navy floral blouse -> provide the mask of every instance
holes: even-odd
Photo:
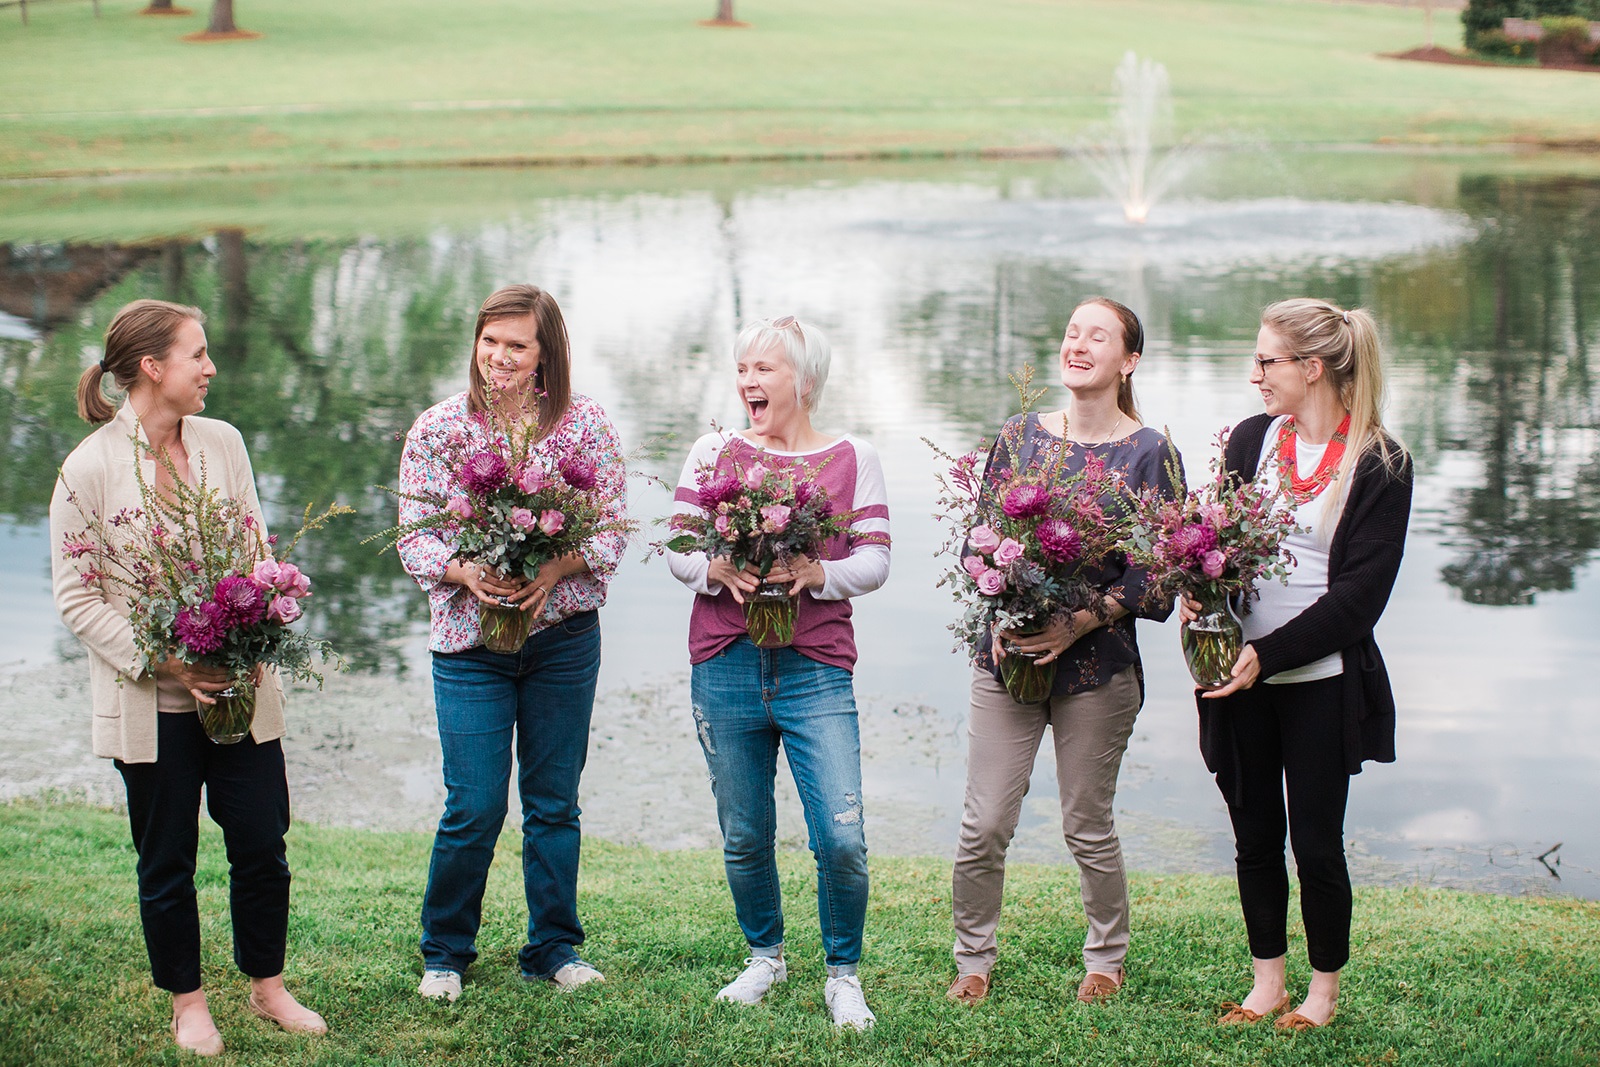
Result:
[[[1089,445],[1067,441],[1043,428],[1036,412],[1010,418],[1000,431],[985,468],[986,483],[1007,476],[1013,454],[1024,467],[1052,463],[1060,456],[1062,470],[1072,474],[1083,469],[1087,454],[1096,454],[1114,479],[1135,494],[1154,484],[1165,494],[1176,496],[1183,486],[1172,484],[1165,465],[1170,451],[1166,437],[1146,426],[1123,438],[1103,444]],[[1147,576],[1141,568],[1130,567],[1124,558],[1108,562],[1094,579],[1098,586],[1127,610],[1128,614],[1081,637],[1059,657],[1052,695],[1068,695],[1088,691],[1106,683],[1130,666],[1135,667],[1143,695],[1143,673],[1135,632],[1135,617],[1164,621],[1173,611],[1173,603],[1146,604]],[[999,678],[999,670],[985,644],[976,664]],[[1120,503],[1110,496],[1102,501],[1109,512]]]

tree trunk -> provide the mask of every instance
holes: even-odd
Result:
[[[216,231],[218,266],[223,323],[221,342],[217,347],[226,355],[230,356],[242,363],[247,356],[246,335],[250,309],[250,298],[244,230],[236,228],[224,228]]]
[[[722,22],[731,22],[735,21],[733,0],[718,0],[718,7],[715,21]]]
[[[173,0],[150,0],[144,13],[167,13],[173,10]]]
[[[213,0],[207,32],[209,34],[237,33],[233,10],[233,0]]]

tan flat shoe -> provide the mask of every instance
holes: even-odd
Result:
[[[1324,1023],[1318,1023],[1296,1011],[1284,1015],[1275,1022],[1276,1029],[1297,1032],[1321,1028],[1331,1023],[1338,1012],[1335,1008]]]
[[[297,1004],[299,1011],[293,1014],[275,1015],[262,1006],[258,1001],[256,995],[251,993],[247,1002],[251,1011],[260,1018],[274,1023],[286,1032],[298,1034],[319,1035],[328,1033],[328,1027],[324,1019],[316,1012]]]
[[[203,1057],[213,1057],[224,1053],[224,1044],[221,1034],[214,1027],[209,1034],[201,1038],[185,1042],[179,1035],[177,1018],[171,1021],[171,1030],[175,1044],[181,1049]]]
[[[1259,1013],[1250,1010],[1237,1003],[1225,1001],[1222,1006],[1226,1011],[1217,1021],[1218,1026],[1252,1025],[1267,1017],[1278,1015],[1288,1008],[1290,1001],[1290,996],[1286,992],[1279,1002],[1265,1012]],[[1282,1025],[1281,1020],[1278,1025]]]
[[[1098,1004],[1108,999],[1120,991],[1123,982],[1119,979],[1099,972],[1088,972],[1080,984],[1076,999],[1083,1004]]]
[[[974,1005],[985,999],[989,994],[990,982],[989,974],[971,973],[959,976],[946,993],[947,998],[967,1005]]]

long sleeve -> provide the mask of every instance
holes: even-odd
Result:
[[[1174,447],[1169,450],[1176,470],[1168,470],[1169,443],[1163,436],[1159,445],[1142,456],[1136,471],[1129,471],[1130,475],[1137,475],[1137,485],[1130,476],[1126,489],[1138,493],[1152,485],[1156,486],[1163,497],[1171,501],[1179,498],[1186,490],[1182,459]],[[1131,615],[1160,622],[1167,619],[1175,607],[1171,596],[1159,603],[1151,603],[1148,598],[1150,583],[1148,569],[1128,564],[1108,593]]]
[[[83,573],[96,562],[93,552],[76,560],[68,559],[63,550],[67,536],[83,530],[89,514],[104,516],[105,503],[103,489],[106,472],[78,459],[75,453],[64,465],[53,492],[49,515],[53,595],[56,606],[67,628],[95,654],[126,676],[137,680],[139,656],[128,616],[108,601],[100,580],[84,580]]]
[[[1371,634],[1384,610],[1401,565],[1413,491],[1413,470],[1408,456],[1398,474],[1387,471],[1378,455],[1370,452],[1359,460],[1351,495],[1334,538],[1335,545],[1343,539],[1346,545],[1325,593],[1301,613],[1268,635],[1252,641],[1260,660],[1262,677],[1269,677],[1330,655],[1354,644]]]
[[[597,405],[593,405],[593,411],[588,413],[582,443],[597,463],[596,490],[604,501],[602,510],[605,521],[620,524],[627,520],[627,472],[619,436],[614,426]],[[599,535],[585,546],[583,555],[593,579],[605,585],[615,573],[627,549],[629,535],[618,530]]]
[[[851,437],[856,463],[856,480],[853,500],[855,516],[849,528],[849,554],[845,559],[821,561],[825,576],[824,586],[812,595],[819,600],[843,600],[875,591],[886,582],[890,571],[890,529],[885,478],[877,451],[871,444]]]
[[[674,491],[673,514],[705,516],[705,512],[698,505],[698,471],[715,463],[717,456],[728,440],[727,435],[720,433],[712,433],[701,436],[691,448]],[[720,583],[713,585],[708,580],[710,561],[704,552],[679,553],[667,551],[668,568],[675,578],[696,594],[714,596],[724,589]]]
[[[454,481],[443,460],[440,436],[442,432],[432,409],[420,416],[407,434],[399,469],[399,522],[403,525],[420,520],[436,512],[432,506],[409,497],[426,493],[448,496],[454,487]],[[454,554],[453,546],[438,528],[412,532],[395,545],[402,565],[424,591],[432,593],[439,584]]]

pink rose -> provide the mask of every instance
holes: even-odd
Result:
[[[1215,529],[1219,529],[1227,525],[1226,509],[1215,503],[1208,503],[1197,506],[1197,516],[1201,521]]]
[[[761,487],[768,473],[767,469],[762,465],[758,463],[745,470],[744,479],[745,485],[751,489],[756,489]]]
[[[727,514],[719,514],[714,523],[714,527],[719,535],[727,536],[731,527],[731,520]]]
[[[990,526],[980,525],[973,528],[969,533],[968,542],[975,551],[986,554],[991,553],[999,546],[1001,538]]]
[[[1202,559],[1201,567],[1203,572],[1207,577],[1215,579],[1221,576],[1225,568],[1227,560],[1225,554],[1218,550],[1212,550],[1205,553]]]
[[[280,573],[280,566],[275,560],[267,559],[257,563],[252,571],[251,578],[257,585],[265,589],[275,587]]]
[[[510,516],[510,521],[513,525],[526,530],[535,526],[536,520],[532,511],[526,508],[517,507],[512,509]]]
[[[287,595],[281,595],[273,600],[267,609],[267,617],[271,620],[283,624],[290,624],[302,615],[302,609],[297,599]]]
[[[462,520],[469,521],[475,518],[476,514],[468,498],[462,495],[450,496],[445,506],[446,511],[455,515]]]
[[[782,533],[786,528],[789,522],[791,510],[788,506],[776,505],[763,506],[760,510],[763,518],[770,525],[772,533]]]
[[[548,487],[549,483],[543,471],[533,464],[527,464],[518,471],[515,477],[515,482],[518,488],[524,493],[533,494],[537,493]]]
[[[975,555],[970,555],[963,558],[962,565],[965,570],[971,577],[976,578],[989,569],[981,556]]]
[[[1022,556],[1023,549],[1020,543],[1010,538],[1004,538],[994,550],[994,560],[998,566],[1008,566]]]
[[[292,598],[298,598],[308,595],[310,587],[310,579],[291,563],[280,563],[278,567],[278,573],[273,587],[281,593]]]
[[[1006,587],[1005,578],[999,570],[987,569],[977,577],[977,586],[980,593],[985,596],[995,596],[1003,592]]]
[[[553,536],[561,531],[564,525],[565,517],[561,511],[554,509],[542,511],[538,521],[538,528],[548,536]]]

